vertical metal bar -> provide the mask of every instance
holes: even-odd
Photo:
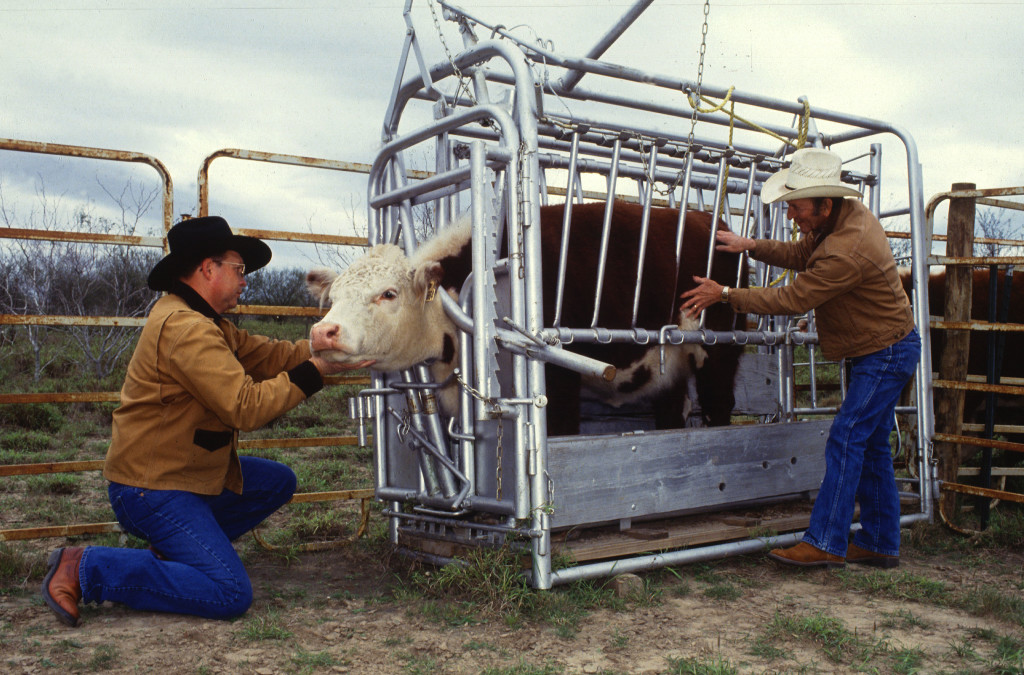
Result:
[[[435,173],[440,174],[447,172],[451,167],[450,160],[452,156],[450,149],[450,138],[447,131],[437,135],[435,142]],[[448,226],[452,212],[452,199],[450,195],[444,195],[434,201],[435,231],[440,231]]]
[[[428,389],[420,393],[424,423],[426,434],[440,453],[451,460],[450,446],[442,424],[434,392]],[[439,476],[444,497],[450,499],[458,493],[458,489],[455,484],[455,478],[449,469],[439,462],[434,462]],[[417,366],[418,379],[422,382],[430,382],[432,377],[427,366]]]
[[[490,340],[493,334],[493,326],[488,326],[487,300],[490,296],[487,286],[490,267],[487,249],[488,239],[486,228],[487,212],[484,205],[486,199],[484,179],[486,169],[484,147],[482,141],[471,141],[470,146],[471,205],[472,233],[471,243],[472,253],[472,283],[474,335],[474,371],[476,387],[484,399],[492,399],[498,394],[494,389],[494,380],[488,360],[491,345]]]
[[[817,372],[815,354],[815,345],[807,344],[808,360],[809,388],[811,399],[811,407],[817,407],[818,403],[817,392],[817,380],[816,382]]]
[[[407,255],[412,255],[417,246],[414,217],[411,206],[411,201],[407,199],[400,203],[399,207],[401,218],[401,232],[402,240],[401,244]],[[401,153],[394,156],[391,166],[392,185],[397,188],[407,184],[407,175]],[[398,235],[394,231],[391,236]]]
[[[387,452],[389,432],[389,418],[385,413],[387,405],[385,396],[379,394],[374,396],[373,409],[373,434],[375,485],[376,489],[388,487],[389,471]],[[371,371],[371,386],[378,391],[385,387],[385,379],[382,373]]]
[[[873,184],[869,188],[869,200],[868,205],[871,211],[877,218],[881,212],[881,187],[882,145],[878,143],[870,145],[870,172],[876,179]]]
[[[711,222],[711,228],[705,276],[710,278],[713,271],[713,261],[716,241],[715,240],[718,227],[718,222],[721,216],[721,208],[723,201],[721,197],[723,192],[726,188],[725,179],[725,173],[727,165],[727,158],[724,153],[720,159],[719,163]]]
[[[513,288],[513,306],[516,312],[513,316],[528,333],[536,335],[544,328],[540,208],[537,198],[537,177],[540,173],[536,99],[525,94],[535,81],[524,57],[517,65],[516,88],[523,94],[517,97],[517,122],[520,142],[516,143],[518,172],[513,186],[521,192],[523,202],[514,204],[515,212],[510,211],[510,218],[515,217],[517,232],[521,238],[525,264],[522,279],[514,269],[509,279]],[[532,527],[540,534],[531,541],[531,554],[534,586],[544,589],[550,588],[552,567],[547,460],[547,418],[545,409],[531,404],[519,417],[528,417],[530,423],[516,427],[523,432],[517,439],[517,461],[520,453],[529,456],[528,466],[533,467],[529,479],[529,510],[521,517],[531,517]],[[543,361],[513,355],[513,370],[517,395],[526,394],[532,401],[546,393],[545,367]],[[521,229],[517,218],[523,219]]]
[[[640,236],[639,257],[637,264],[637,278],[632,310],[631,327],[635,328],[637,324],[638,314],[648,241],[651,204],[653,193],[652,185],[649,185],[643,196],[643,205]],[[649,179],[653,182],[657,167],[658,151],[656,145],[652,144],[651,149],[649,167]]]
[[[417,447],[417,451],[421,476],[425,490],[428,495],[434,495],[441,491],[435,460],[425,449]],[[410,388],[405,390],[406,404],[410,423],[419,433],[424,433],[424,428],[418,394],[415,389]],[[400,373],[404,383],[413,383],[414,379],[411,372],[407,370]]]
[[[579,132],[574,130],[571,143],[566,192],[563,214],[561,247],[559,253],[559,259],[557,275],[557,286],[553,326],[558,328],[561,324],[561,316],[563,307],[571,218],[574,199],[572,193],[576,177],[579,149]]]
[[[707,254],[706,277],[710,279],[712,275],[718,225],[721,214],[721,207],[725,202],[721,196],[727,192],[726,176],[727,156],[724,152],[719,161],[717,180],[712,213],[710,234]],[[702,329],[705,325],[707,313],[706,309],[701,312],[700,323]]]
[[[739,235],[744,238],[749,236],[752,214],[751,208],[754,198],[754,189],[757,166],[757,158],[751,158],[746,192],[744,202]],[[745,285],[743,277],[748,257],[747,252],[743,251],[738,255],[736,275],[733,286],[740,287]],[[732,326],[735,330],[740,315],[735,312],[732,318]]]
[[[782,421],[787,422],[791,421],[793,408],[793,372],[792,346],[789,342],[777,346],[777,363],[778,371],[780,412]]]
[[[614,143],[609,176],[607,182],[607,199],[604,213],[596,285],[594,304],[594,311],[590,327],[597,327],[605,276],[612,218],[618,174],[618,169],[621,150],[621,138],[617,138]]]
[[[474,405],[475,401],[466,387],[460,387],[460,396],[459,419],[461,437],[459,441],[461,453],[461,467],[471,486],[470,495],[477,496],[476,453],[476,446],[475,439],[479,438],[475,424]],[[463,337],[459,338],[459,362],[461,369],[461,374],[465,382],[474,382],[471,339]],[[471,315],[472,291],[470,285],[461,295],[461,306],[466,315]]]
[[[685,167],[681,193],[681,201],[679,207],[675,245],[675,274],[672,289],[678,288],[679,278],[682,259],[682,254],[685,235],[685,225],[689,203],[689,197],[694,157],[692,150],[687,152],[687,159]],[[675,323],[674,319],[678,310],[678,301],[674,292],[670,294],[669,320],[666,325]]]
[[[740,236],[745,237],[749,237],[753,199],[753,194],[756,174],[757,162],[756,158],[751,160],[747,189],[745,196],[743,208],[743,214],[740,226]],[[740,256],[738,261],[737,274],[735,280],[735,286],[740,286],[742,281],[743,269],[743,264],[747,257],[747,253],[745,250]]]

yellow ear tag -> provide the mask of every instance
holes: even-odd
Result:
[[[431,280],[429,283],[426,295],[425,302],[430,302],[434,300],[436,295],[437,289],[438,284],[436,280]]]

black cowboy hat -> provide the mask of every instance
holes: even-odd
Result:
[[[170,252],[154,266],[148,277],[147,283],[150,288],[157,291],[168,291],[173,281],[190,266],[198,264],[205,258],[217,255],[229,250],[237,252],[243,259],[246,274],[263,267],[270,261],[272,254],[270,247],[258,238],[233,234],[226,220],[218,215],[184,220],[174,225],[168,232],[167,236]]]

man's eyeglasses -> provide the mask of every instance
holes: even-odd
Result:
[[[237,269],[238,276],[244,276],[245,272],[245,263],[238,263],[222,260],[213,259],[215,263],[222,265],[229,265]]]

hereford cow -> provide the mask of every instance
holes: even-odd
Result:
[[[420,246],[410,260],[396,245],[376,245],[339,275],[327,270],[313,270],[306,279],[313,295],[330,300],[331,310],[311,330],[335,344],[334,351],[320,353],[327,359],[351,362],[371,360],[376,371],[398,371],[429,361],[436,381],[443,381],[455,366],[457,329],[444,313],[440,302],[427,299],[432,285],[455,295],[471,271],[470,226],[465,222],[448,228]],[[547,367],[548,421],[550,435],[579,433],[581,387],[614,406],[649,401],[659,429],[683,427],[688,411],[688,380],[695,375],[700,408],[708,425],[728,425],[734,400],[732,387],[742,347],[685,345],[667,347],[665,373],[660,372],[659,347],[628,344],[573,344],[569,349],[614,365],[618,375],[611,383],[583,378],[577,373],[553,366]],[[686,218],[681,269],[676,280],[675,247],[678,210],[652,209],[637,326],[656,329],[671,323],[690,330],[697,326],[679,313],[679,294],[693,286],[692,276],[705,274],[711,219],[708,213],[690,211]],[[609,249],[598,326],[611,329],[630,328],[637,275],[642,209],[637,204],[614,203]],[[590,327],[593,313],[604,203],[574,204],[561,326]],[[559,251],[561,247],[563,207],[558,205],[541,208],[543,282],[545,325],[553,325]],[[712,276],[722,284],[736,285],[738,256],[718,252]],[[724,304],[708,309],[706,326],[728,331],[739,318]],[[458,399],[453,387],[440,397],[443,413],[453,414]]]
[[[1024,377],[1024,333],[1008,331],[999,333],[972,331],[969,344],[968,374],[983,376],[987,374],[990,335],[1005,339],[1000,377]],[[988,268],[973,269],[971,319],[978,321],[989,321],[989,289],[990,273]],[[946,269],[941,268],[929,275],[929,315],[943,317],[945,310]],[[1006,322],[1024,324],[1024,271],[1013,274],[1011,294]],[[968,391],[965,395],[965,419],[982,423],[986,393]],[[937,373],[946,341],[946,330],[935,330],[931,332],[933,361],[932,370]],[[1020,423],[1021,397],[1009,396],[998,396],[999,408],[1016,409],[1013,423]],[[999,286],[998,308],[1002,310],[1004,298],[1005,271],[1000,271],[998,276]],[[911,294],[912,278],[909,269],[903,268],[900,272],[906,293]]]

